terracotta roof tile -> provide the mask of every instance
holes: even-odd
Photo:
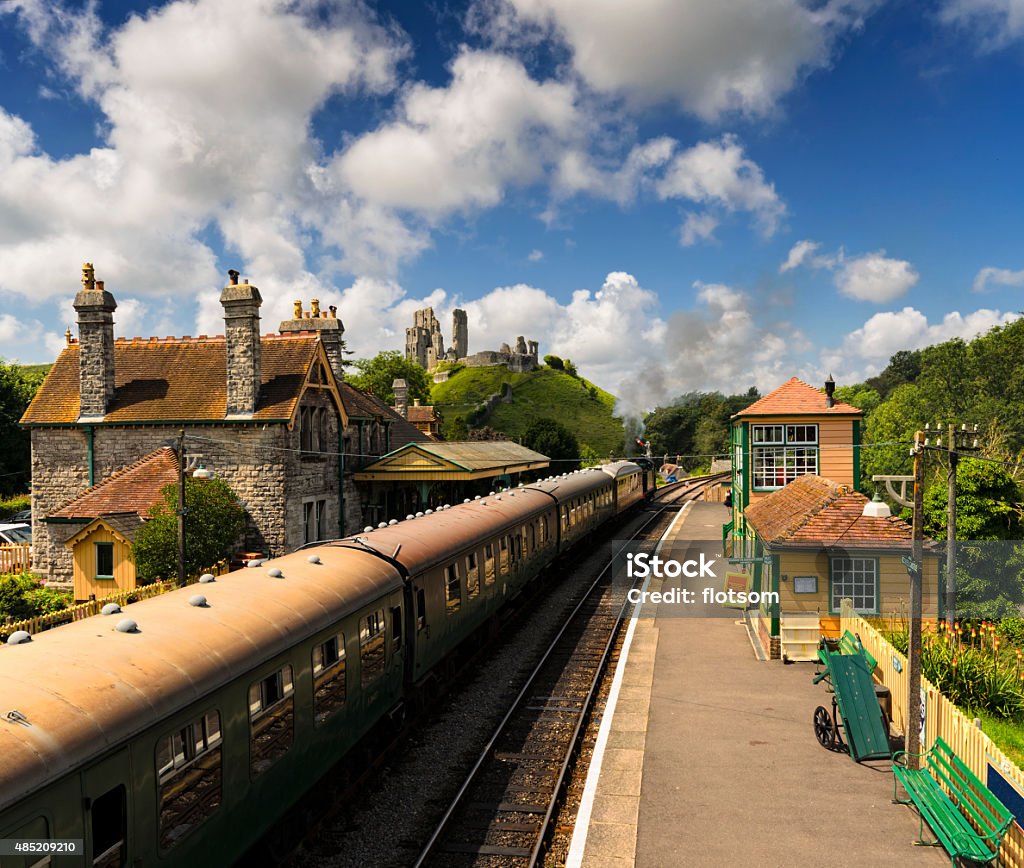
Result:
[[[882,548],[910,549],[912,532],[910,525],[897,517],[881,518],[862,515],[868,497],[819,476],[807,475],[798,478],[783,488],[748,506],[744,513],[746,521],[766,544],[773,548],[799,547]]]
[[[371,393],[360,390],[343,381],[339,386],[343,402],[350,418],[362,418],[367,419],[380,418],[384,421],[391,423],[391,445],[392,451],[411,442],[425,442],[432,439],[415,427],[385,403]]]
[[[732,418],[740,418],[753,415],[801,415],[805,414],[822,415],[863,415],[863,411],[851,405],[837,401],[831,409],[826,406],[826,398],[823,391],[794,377],[789,380],[745,409],[736,414]]]
[[[223,335],[211,338],[188,339],[184,338],[119,340],[115,342],[115,395],[104,422],[127,424],[150,421],[223,421],[226,413],[226,345]],[[254,421],[290,419],[316,349],[317,336],[304,333],[294,335],[266,335],[261,338],[261,361],[262,383]],[[21,420],[25,424],[64,424],[77,422],[80,414],[79,375],[79,343],[74,343],[63,350]]]
[[[166,485],[176,483],[178,479],[178,463],[175,449],[164,447],[121,469],[76,497],[48,517],[89,519],[104,515],[133,513],[144,515],[161,500],[161,491]]]
[[[441,418],[432,405],[412,405],[407,408],[409,422],[430,422],[437,421]]]

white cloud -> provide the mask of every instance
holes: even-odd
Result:
[[[386,91],[394,85],[394,65],[407,49],[356,3],[339,4],[328,14],[281,0],[175,0],[106,31],[90,5],[82,12],[35,0],[22,0],[1,9],[12,14],[82,98],[92,101],[102,114],[101,143],[89,151],[58,159],[38,152],[27,123],[0,112],[0,291],[40,299],[73,291],[79,264],[89,258],[117,295],[192,294],[222,282],[202,233],[213,226],[249,272],[300,283],[310,278],[304,254],[310,232],[367,213],[345,190],[316,187],[315,178],[324,147],[311,136],[311,117],[331,95]],[[377,270],[393,269],[397,260],[422,248],[424,242],[373,214],[389,231],[371,240],[355,231],[324,237],[328,247],[343,237],[342,261],[371,261]]]
[[[636,106],[670,101],[709,121],[731,111],[754,115],[765,114],[810,71],[827,67],[833,60],[839,40],[860,29],[864,16],[876,5],[874,0],[833,0],[815,5],[795,0],[734,0],[725,4],[693,0],[549,0],[481,0],[470,19],[498,41],[537,38],[544,29],[555,32],[568,44],[576,71],[595,90],[625,98]]]
[[[619,168],[606,168],[595,165],[593,156],[581,148],[569,148],[560,158],[555,181],[557,190],[564,194],[586,192],[597,197],[609,199],[623,206],[631,203],[643,189],[652,185],[652,172],[665,165],[671,157],[678,143],[672,137],[658,137],[633,147]]]
[[[575,104],[574,87],[555,81],[539,83],[530,78],[521,63],[511,57],[487,52],[464,51],[452,62],[452,82],[439,89],[415,83],[404,92],[395,120],[355,140],[336,161],[335,172],[361,198],[378,205],[412,210],[434,215],[474,207],[497,205],[508,185],[526,185],[540,179],[546,165],[555,162],[565,141],[581,132],[583,120]]]
[[[976,275],[972,285],[972,291],[978,293],[986,291],[990,285],[996,285],[1016,287],[1024,286],[1024,270],[1015,271],[1007,269],[994,267],[983,267]]]
[[[530,251],[527,257],[528,261],[533,262],[541,262],[544,258],[544,253],[538,249],[534,249]]]
[[[685,199],[728,213],[741,211],[751,213],[760,231],[769,236],[775,232],[786,210],[773,185],[766,181],[762,169],[745,155],[735,136],[725,135],[720,140],[702,142],[676,155],[657,184],[657,193],[661,199]]]
[[[888,302],[902,295],[918,282],[919,275],[908,261],[888,258],[882,250],[845,260],[835,276],[835,283],[841,293],[855,299],[880,303]]]
[[[720,221],[710,213],[689,213],[680,229],[680,243],[684,246],[692,246],[700,242],[711,240],[714,236],[714,232]]]
[[[1009,44],[1024,37],[1024,2],[1020,0],[945,0],[940,10],[940,19],[948,24],[968,30],[975,36],[982,51],[994,51],[1005,47]]]
[[[969,340],[997,325],[1005,324],[1019,318],[1019,314],[1002,312],[991,309],[980,309],[964,315],[957,311],[947,313],[940,321],[930,322],[922,312],[908,305],[899,311],[882,312],[875,314],[845,338],[840,351],[826,351],[825,362],[842,364],[847,367],[865,365],[861,372],[873,373],[899,350],[913,350],[955,338]]]
[[[799,267],[807,262],[810,256],[821,247],[821,243],[808,240],[802,240],[795,243],[789,252],[786,261],[778,268],[781,274]]]

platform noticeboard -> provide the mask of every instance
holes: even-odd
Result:
[[[748,594],[750,590],[751,576],[748,572],[727,572],[725,578],[725,585],[724,589],[727,594],[731,591],[738,593]],[[731,603],[725,602],[723,606],[740,609],[745,609],[748,607],[743,603]]]

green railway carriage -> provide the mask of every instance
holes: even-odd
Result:
[[[444,661],[558,555],[634,502],[643,485],[643,470],[622,464],[603,470],[577,471],[345,539],[315,545],[249,569],[131,605],[127,611],[80,621],[0,651],[0,838],[82,838],[87,852],[78,864],[100,866],[226,866],[239,857],[318,780],[422,692],[428,677],[445,677]],[[4,856],[2,867],[36,865],[35,859]]]

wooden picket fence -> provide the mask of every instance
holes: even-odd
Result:
[[[927,680],[922,676],[921,685],[925,698],[925,729],[921,750],[927,750],[939,736],[946,742],[981,781],[991,786],[990,769],[999,775],[1024,798],[1024,772],[999,749],[985,733]],[[891,692],[893,721],[900,731],[907,732],[907,711],[909,670],[905,656],[897,651],[876,628],[854,612],[851,600],[843,600],[841,612],[841,628],[859,636],[866,650],[876,658],[882,681]],[[1015,822],[1004,839],[998,864],[1024,868],[1024,830]]]
[[[29,572],[31,564],[31,544],[0,544],[0,574]]]
[[[122,607],[135,602],[162,594],[177,587],[176,580],[166,580],[109,595],[101,599],[87,601],[59,611],[15,622],[10,622],[0,625],[0,642],[4,642],[12,632],[23,630],[33,634],[99,614],[104,606],[110,603],[116,603]],[[217,577],[230,571],[228,561],[224,560],[208,571]],[[198,582],[198,577],[188,577],[187,584]]]

